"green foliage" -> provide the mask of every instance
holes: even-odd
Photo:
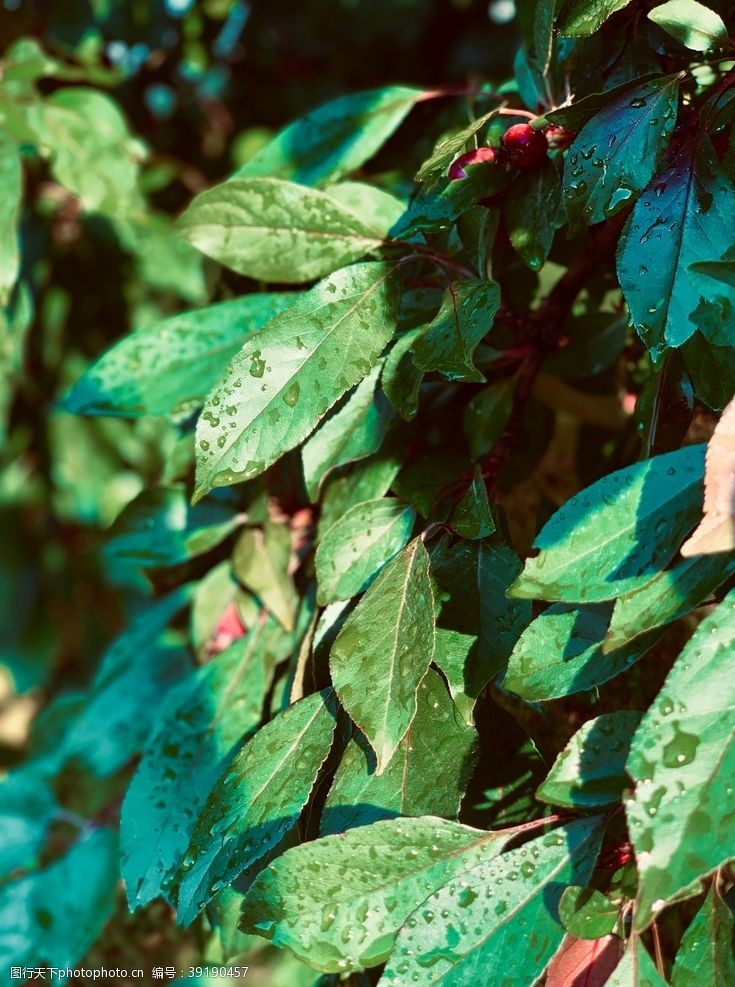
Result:
[[[726,3],[550,0],[518,4],[518,22],[484,48],[472,87],[431,81],[425,63],[404,74],[419,85],[388,85],[372,41],[336,81],[299,96],[286,29],[268,33],[266,6],[219,1],[164,14],[154,5],[96,4],[91,27],[49,13],[49,45],[12,33],[0,71],[0,403],[2,532],[0,682],[20,709],[40,710],[16,751],[11,741],[0,791],[1,964],[110,966],[108,951],[133,938],[128,966],[153,944],[215,966],[239,958],[272,985],[557,985],[573,955],[607,985],[729,984],[735,976],[732,916],[735,554],[731,537],[735,462],[727,415],[708,447],[717,416],[735,393],[734,15]],[[302,38],[315,11],[318,64],[347,20],[401,41],[405,53],[473,14],[471,0],[429,22],[433,1],[339,6],[318,0],[283,19]],[[703,516],[703,489],[722,540],[706,553],[679,552]],[[274,65],[272,94],[237,82],[254,62]],[[493,149],[456,178],[455,159],[480,146]],[[113,46],[108,15],[132,43]],[[544,153],[524,157],[524,139]]]

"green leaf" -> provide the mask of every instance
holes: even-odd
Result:
[[[640,941],[637,935],[633,934],[629,939],[627,948],[620,962],[609,979],[605,982],[605,987],[666,987],[665,981],[658,973],[654,963],[647,951]]]
[[[260,599],[265,606],[288,632],[294,629],[299,597],[292,576],[289,571],[292,551],[292,539],[289,525],[269,520],[260,528],[246,528],[239,537],[233,551],[232,559],[233,571],[240,582]]]
[[[302,448],[302,460],[307,491],[313,502],[317,500],[321,483],[330,470],[350,462],[365,458],[379,449],[395,416],[388,402],[380,391],[376,390],[382,367],[380,360],[369,374],[358,385],[340,409],[324,421]]]
[[[110,530],[109,540],[103,550],[109,559],[124,559],[143,567],[173,566],[208,551],[226,538],[242,521],[230,505],[212,500],[191,508],[184,487],[160,487],[144,490],[125,508]]]
[[[435,606],[429,558],[422,540],[417,537],[397,556],[385,566],[345,623],[331,649],[330,668],[333,683],[341,703],[368,740],[377,757],[376,774],[382,774],[408,729],[417,710],[417,689],[433,657],[435,644],[434,610]],[[371,681],[371,689],[365,690],[365,681]]]
[[[594,940],[610,934],[616,927],[620,912],[619,906],[614,904],[602,893],[590,887],[569,886],[563,893],[559,903],[559,917],[567,932],[579,939]]]
[[[474,395],[468,403],[463,416],[463,430],[467,438],[472,455],[476,459],[480,459],[488,454],[504,430],[513,406],[516,381],[514,377],[509,377],[482,389]]]
[[[701,514],[705,446],[699,444],[641,461],[604,477],[570,499],[547,523],[533,543],[540,553],[527,561],[523,572],[510,591],[515,596],[569,602],[600,602],[642,586],[664,568]]]
[[[116,908],[118,874],[116,836],[109,829],[98,827],[80,838],[65,855],[46,868],[5,884],[0,889],[0,967],[5,968],[18,965],[36,968],[41,958],[50,966],[61,968],[73,966],[83,958]]]
[[[721,17],[711,9],[695,0],[669,0],[648,12],[648,18],[690,50],[702,52],[721,46],[728,41],[728,31]]]
[[[329,836],[289,850],[260,874],[250,889],[243,907],[241,928],[267,936],[276,946],[285,946],[318,970],[339,972],[362,969],[384,961],[390,953],[394,938],[405,919],[428,895],[452,877],[497,854],[503,844],[497,833],[485,832],[443,820],[429,817],[381,821],[334,836]]]
[[[450,284],[437,316],[417,340],[414,346],[414,357],[417,367],[422,370],[437,370],[451,380],[472,381],[484,381],[484,377],[476,368],[472,359],[475,348],[492,326],[496,311],[500,303],[500,291],[497,283],[490,281],[463,281]]]
[[[251,631],[205,665],[191,672],[168,696],[158,714],[156,727],[145,747],[143,757],[126,792],[121,815],[121,849],[122,871],[131,908],[141,907],[161,895],[171,900],[172,884],[195,822],[210,792],[242,740],[257,727],[276,663],[288,654],[293,642],[272,622],[256,625]]]
[[[0,880],[14,871],[28,869],[36,865],[46,840],[47,831],[53,819],[57,806],[54,792],[42,774],[31,765],[17,768],[7,774],[0,782]]]
[[[321,509],[318,528],[319,539],[351,508],[368,500],[378,499],[387,493],[401,466],[401,452],[391,444],[372,456],[358,463],[349,465],[338,472],[333,473],[326,479],[321,497]]]
[[[275,176],[308,185],[322,184],[354,171],[372,156],[399,125],[421,95],[421,90],[403,86],[392,86],[381,89],[348,95],[327,103],[286,127],[264,148],[235,173],[235,177]]]
[[[453,530],[462,537],[470,540],[486,538],[496,530],[487,494],[486,484],[480,468],[476,467],[474,477],[467,491],[457,505],[452,513],[450,521]]]
[[[395,498],[380,498],[361,503],[352,507],[325,532],[318,545],[315,559],[318,587],[318,599],[320,604],[349,599],[363,591],[382,567],[394,557],[409,540],[416,516],[415,509]]]
[[[564,932],[558,918],[558,903],[565,885],[585,883],[592,872],[603,832],[599,818],[576,821],[460,874],[426,899],[404,924],[380,982],[381,987],[417,982],[426,987],[436,984],[470,987],[481,983],[494,984],[510,983],[508,959],[512,955],[512,983],[534,984],[561,943]]]
[[[608,681],[631,666],[651,645],[656,638],[649,635],[609,653],[603,651],[603,643],[611,612],[610,604],[579,606],[567,604],[552,604],[525,628],[511,654],[503,686],[529,701],[548,700],[591,689]]]
[[[14,141],[6,134],[0,131],[0,189],[2,193],[0,212],[0,306],[6,306],[19,272],[20,256],[17,227],[22,201],[22,172],[21,161]]]
[[[602,109],[585,124],[569,150],[564,169],[563,196],[570,222],[592,224],[604,221],[629,204],[651,181],[676,123],[679,75],[670,75],[653,79],[625,93]]]
[[[417,367],[410,352],[422,332],[421,326],[408,331],[398,338],[386,357],[381,378],[382,387],[388,399],[404,420],[411,421],[417,413],[419,393],[424,374]]]
[[[60,184],[79,197],[87,210],[98,210],[116,216],[132,216],[142,208],[142,198],[138,190],[139,164],[146,152],[142,144],[131,137],[125,120],[117,104],[107,94],[88,88],[66,87],[55,91],[35,108],[30,119],[50,155],[52,173]]]
[[[671,568],[660,573],[641,588],[622,595],[616,601],[602,647],[605,654],[619,648],[655,627],[663,627],[689,612],[711,596],[714,591],[735,569],[735,559],[732,555],[714,554],[686,559]]]
[[[611,15],[627,6],[632,0],[566,0],[562,7],[557,22],[557,28],[563,36],[588,36],[594,34]]]
[[[355,181],[347,181],[327,186],[324,191],[332,198],[351,211],[370,227],[390,231],[402,216],[406,208],[405,203],[393,195],[373,185]]]
[[[312,695],[290,707],[265,725],[238,754],[213,788],[198,819],[180,869],[179,882],[178,919],[183,924],[190,923],[219,888],[229,883],[239,874],[260,860],[283,839],[296,822],[309,797],[318,773],[329,752],[335,730],[334,705],[329,692]]]
[[[197,500],[211,488],[246,480],[261,473],[284,453],[307,437],[334,403],[369,372],[393,333],[397,308],[395,267],[379,263],[366,263],[341,270],[314,287],[299,302],[269,322],[233,359],[220,385],[211,394],[197,426]]]
[[[714,987],[726,987],[735,982],[735,958],[733,951],[735,924],[732,912],[719,893],[716,878],[712,883],[704,902],[684,934],[675,959],[671,980],[672,987],[689,987],[695,983],[710,984]]]
[[[561,196],[561,189],[558,171],[552,160],[548,158],[540,169],[520,176],[512,185],[505,202],[505,215],[511,243],[527,265],[534,271],[540,270],[547,258],[553,241]]]
[[[639,199],[621,235],[617,267],[618,276],[635,328],[655,357],[668,346],[682,346],[699,328],[711,344],[724,345],[731,342],[728,318],[724,322],[720,335],[711,329],[708,321],[693,317],[703,295],[706,299],[712,295],[712,285],[707,277],[692,267],[696,262],[718,260],[717,254],[730,242],[735,220],[735,190],[720,168],[711,143],[705,136],[697,142],[689,142]],[[719,285],[718,294],[735,305],[735,287]]]
[[[371,224],[366,224],[356,214],[322,191],[272,178],[240,178],[223,183],[199,194],[178,221],[178,229],[201,252],[240,274],[266,281],[297,283],[312,280],[328,274],[380,247],[389,228],[378,229],[376,216]]]
[[[421,167],[416,176],[416,180],[422,182],[429,182],[444,176],[455,158],[466,150],[469,143],[472,142],[472,147],[477,146],[477,142],[473,140],[486,124],[497,114],[498,110],[494,109],[481,116],[457,133],[439,143],[430,157]]]
[[[76,414],[133,417],[143,415],[170,415],[176,418],[188,415],[203,403],[207,394],[220,378],[225,367],[251,334],[298,299],[299,293],[252,294],[172,317],[124,337],[88,369],[63,400],[63,409]]]
[[[585,723],[575,734],[557,758],[547,777],[536,792],[536,797],[545,802],[570,808],[599,808],[618,803],[628,783],[625,773],[625,765],[632,737],[641,719],[641,714],[636,711],[620,711],[599,716]]]
[[[730,792],[735,762],[731,709],[735,703],[735,681],[731,672],[731,656],[735,641],[735,594],[731,594],[703,621],[678,658],[635,734],[626,770],[636,782],[635,796],[626,803],[628,824],[638,863],[639,889],[634,926],[643,930],[666,903],[698,893],[699,879],[732,856],[732,830],[733,814]]]
[[[350,741],[343,755],[325,804],[320,831],[323,836],[395,816],[414,816],[431,815],[456,819],[461,801],[476,761],[477,732],[459,719],[441,676],[430,668],[418,688],[416,715],[385,771],[379,776],[375,774],[375,756],[363,737],[358,735]],[[436,768],[440,761],[445,778],[440,786],[436,783]]]
[[[181,643],[181,638],[164,629],[190,599],[193,585],[188,583],[139,613],[108,649],[103,657],[84,706],[63,741],[63,757],[91,768],[96,776],[105,777],[118,770],[141,750],[155,722],[160,704],[168,692],[191,669],[191,656]]]

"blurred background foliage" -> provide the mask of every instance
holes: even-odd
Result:
[[[57,411],[58,399],[94,358],[125,333],[181,310],[257,288],[258,284],[211,266],[171,232],[171,221],[197,192],[247,161],[283,124],[335,96],[396,82],[433,86],[479,80],[499,83],[510,77],[517,42],[513,0],[315,0],[248,3],[241,0],[66,0],[60,3],[7,0],[0,6],[0,128],[12,138],[0,151],[5,176],[22,161],[21,255],[19,277],[7,298],[0,326],[0,745],[3,769],[20,763],[27,752],[53,751],[61,720],[76,708],[108,643],[151,592],[150,583],[102,548],[115,516],[145,487],[176,479],[188,454],[174,425],[162,419],[80,418]],[[163,906],[130,917],[122,907],[105,936],[107,953],[90,958],[102,965],[144,953],[152,962],[171,962],[173,935],[181,958],[197,961],[203,948],[196,929],[182,934],[165,925]],[[416,165],[429,155],[441,123],[441,109],[419,105],[401,131],[370,164],[371,170],[411,177]],[[109,794],[99,780],[85,793],[83,777],[73,778],[74,801],[85,815],[104,810]],[[299,985],[298,973],[283,969],[284,984]]]

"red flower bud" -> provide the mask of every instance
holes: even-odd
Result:
[[[453,161],[449,169],[448,175],[451,180],[456,180],[466,178],[468,173],[464,170],[466,165],[474,165],[484,163],[491,163],[495,161],[496,153],[494,149],[490,147],[484,146],[475,150],[469,151],[461,155]]]

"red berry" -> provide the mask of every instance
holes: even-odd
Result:
[[[548,144],[546,137],[541,131],[535,130],[527,124],[517,124],[507,129],[502,138],[502,144],[511,165],[519,170],[526,171],[536,170],[542,165],[547,156]]]
[[[464,170],[466,165],[474,165],[482,163],[492,163],[496,157],[496,153],[494,149],[490,147],[484,146],[474,150],[470,151],[463,154],[453,161],[449,169],[448,176],[451,180],[456,180],[466,178],[468,173]]]

